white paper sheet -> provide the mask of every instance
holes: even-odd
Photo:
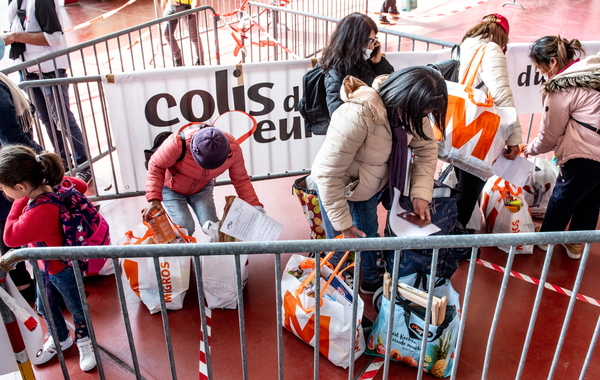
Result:
[[[494,174],[503,179],[518,187],[523,187],[527,178],[533,167],[533,163],[521,156],[517,156],[514,160],[508,160],[501,154],[492,166],[492,170]]]
[[[394,198],[392,203],[392,207],[390,211],[390,216],[389,220],[390,226],[395,235],[399,237],[420,236],[427,236],[439,231],[441,230],[436,225],[432,224],[423,227],[419,227],[399,217],[398,215],[406,211],[399,204],[400,192],[394,187]]]
[[[222,224],[220,231],[242,241],[272,241],[277,240],[283,229],[283,225],[276,221],[241,199],[236,197],[225,219]]]

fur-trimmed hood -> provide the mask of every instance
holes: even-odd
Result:
[[[558,74],[554,77],[544,86],[543,90],[546,94],[560,91],[574,87],[584,88],[596,90],[600,90],[600,52],[597,55],[591,56],[573,64],[564,71]]]

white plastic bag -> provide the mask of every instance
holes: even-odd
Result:
[[[0,352],[3,352],[0,356],[0,375],[6,374],[19,371],[8,336],[3,323],[1,323],[0,332]],[[43,345],[43,334],[40,322],[33,331],[29,331],[19,320],[18,325],[26,347],[27,354],[31,363],[36,365],[36,355]],[[22,296],[8,275],[6,277],[7,291],[17,302],[17,304],[23,308],[31,315],[37,318],[37,315]]]
[[[551,161],[542,157],[537,156],[528,158],[534,165],[525,185],[523,187],[523,194],[530,208],[531,213],[534,218],[543,218],[553,191],[559,171],[558,166]]]
[[[148,308],[151,314],[160,312],[160,300],[153,258],[126,258],[120,260],[121,265],[123,281],[129,284],[132,290]],[[159,257],[159,263],[162,287],[167,310],[177,310],[183,307],[184,298],[189,286],[191,262],[191,257]],[[130,230],[126,235],[125,244],[147,244],[152,239],[144,238],[137,238]],[[187,231],[182,228],[178,228],[175,233],[186,242],[195,242],[195,239],[187,235]],[[148,227],[142,224],[133,231],[142,232],[140,236],[146,236]]]
[[[487,182],[484,188],[483,193],[482,210],[484,214],[488,232],[493,233],[511,233],[534,232],[535,229],[529,208],[524,198],[522,189],[496,176],[492,176]],[[533,245],[521,245],[516,248],[516,254],[533,254]],[[515,205],[520,204],[520,207],[516,206],[506,205],[511,199]],[[509,252],[509,247],[497,247],[505,252]]]
[[[339,292],[328,295],[323,292],[323,287],[321,296],[323,301],[320,311],[320,353],[325,356],[334,364],[347,369],[350,363],[351,342],[352,334],[356,338],[354,347],[356,360],[365,351],[365,341],[360,321],[363,314],[364,304],[360,296],[354,302],[358,302],[357,309],[358,320],[355,326],[352,319],[352,302],[344,304],[331,298],[333,297],[339,299],[340,294],[352,294],[352,289],[327,266],[322,266],[321,271],[322,275],[338,277],[335,288]],[[306,282],[301,282],[297,276],[301,276],[298,270],[302,263],[312,263],[314,268],[314,260],[298,254],[293,254],[290,259],[283,274],[281,283],[283,302],[283,323],[284,327],[306,343],[314,347],[315,337],[314,327],[316,322],[314,311],[315,303],[314,290],[311,298],[309,286]],[[308,265],[302,265],[304,269]],[[342,295],[342,301],[346,298]]]
[[[446,116],[445,138],[438,137],[439,158],[485,180],[493,175],[492,164],[501,153],[509,136],[513,133],[517,117],[516,107],[500,107],[495,105],[490,95],[476,88],[472,87],[485,51],[485,46],[478,50],[462,83],[446,82],[448,90],[448,106]]]
[[[235,260],[235,256],[231,255],[214,255],[212,256],[202,256],[200,260],[202,267],[202,275],[205,299],[209,308],[213,309],[218,308],[233,309],[237,308],[237,286]],[[207,221],[202,228],[205,234],[208,235],[207,242],[218,241],[220,223]],[[248,278],[248,255],[240,255],[241,274],[242,282],[242,290],[246,283]]]

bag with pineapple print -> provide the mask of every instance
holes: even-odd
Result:
[[[435,285],[434,296],[442,299],[446,297],[446,308],[443,322],[436,326],[430,322],[424,365],[424,371],[435,378],[444,378],[451,375],[460,321],[460,314],[459,295],[453,288],[448,278],[438,278]],[[396,290],[394,317],[390,353],[390,358],[395,361],[402,362],[413,367],[418,367],[421,351],[424,328],[425,308],[409,301],[399,295]],[[381,308],[370,335],[365,353],[371,355],[384,357],[388,348],[385,347],[391,311],[391,302],[385,295],[382,299]],[[403,283],[422,291],[427,292],[429,275],[422,273],[416,273],[398,279]]]

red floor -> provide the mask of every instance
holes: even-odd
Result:
[[[467,1],[422,0],[419,8],[390,28],[420,35],[458,42],[464,32],[485,14],[500,12],[510,20],[512,42],[531,42],[541,35],[554,34],[590,41],[600,39],[596,20],[600,10],[600,2],[591,0],[520,0],[526,10],[511,5],[501,8],[505,0]],[[277,379],[277,363],[274,259],[272,255],[251,257],[248,283],[244,292],[248,363],[248,379]],[[86,288],[95,330],[103,353],[101,358],[107,379],[134,379],[134,375],[124,367],[132,366],[113,277],[86,278]],[[536,290],[535,285],[511,277],[494,346],[488,378],[496,380],[514,379]],[[465,336],[457,379],[481,379],[487,336],[502,278],[502,274],[477,265]],[[160,380],[171,378],[160,314],[151,315],[130,290],[126,296],[143,378]],[[539,379],[547,377],[569,298],[546,289],[523,379]],[[183,310],[168,312],[179,380],[198,378],[199,314],[193,275]],[[242,379],[241,353],[237,310],[214,310],[213,314],[212,335],[213,374],[216,380]],[[297,200],[291,191],[293,178],[256,182],[255,187],[269,215],[285,225],[281,240],[308,239],[308,227]],[[578,379],[587,348],[599,313],[596,307],[578,300],[555,378],[562,380]],[[67,35],[70,43],[74,44],[144,22],[154,17],[153,1],[139,0],[113,17]],[[313,350],[289,333],[283,331],[285,379],[312,379]],[[111,225],[114,240],[139,223],[139,211],[146,202],[141,198],[102,202],[102,211]],[[79,24],[123,4],[124,0],[112,1],[80,0],[78,4],[64,8],[66,27]],[[562,248],[557,247],[547,282],[570,289],[575,278],[578,262],[568,259]],[[600,300],[596,278],[600,273],[600,247],[594,245],[580,293]],[[537,248],[533,255],[517,256],[512,269],[539,279],[544,253]],[[72,348],[65,353],[71,379],[99,379],[97,369],[87,374],[79,371],[76,350]],[[319,372],[320,378],[332,380],[348,378],[346,372],[321,357]],[[36,379],[58,379],[63,377],[55,360],[35,368]],[[390,379],[416,378],[416,370],[394,363],[390,370]],[[484,249],[480,258],[504,266],[507,254],[495,249]],[[462,295],[469,262],[465,262],[452,278],[455,289]],[[588,371],[587,379],[600,379],[600,362],[596,353]],[[216,188],[217,208],[222,209],[225,195],[234,194],[232,186]],[[366,316],[376,319],[370,296],[363,296]],[[372,358],[363,355],[356,362],[356,376],[364,369]],[[379,2],[370,2],[370,11],[379,8]],[[382,211],[379,216],[382,225],[386,214]],[[382,379],[382,369],[375,379]],[[284,266],[287,256],[281,259]],[[528,123],[528,116],[521,120]]]

